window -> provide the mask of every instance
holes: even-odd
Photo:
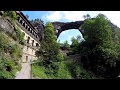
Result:
[[[32,40],[32,46],[34,46],[34,40]]]
[[[26,56],[26,63],[28,60],[28,56]]]
[[[28,35],[27,42],[28,43],[29,43],[30,37]]]
[[[40,44],[36,43],[36,47],[40,46],[38,45]]]

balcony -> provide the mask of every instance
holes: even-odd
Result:
[[[18,26],[24,31],[31,37],[37,41],[39,43],[40,43],[39,38],[35,36],[31,33],[29,29],[28,30],[20,23],[16,20],[16,22],[17,26]]]

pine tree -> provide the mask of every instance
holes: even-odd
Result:
[[[59,45],[56,40],[56,38],[54,34],[54,28],[52,24],[51,23],[47,23],[44,30],[44,38],[41,43],[41,47],[40,47],[39,51],[36,52],[38,57],[41,57],[42,61],[46,61],[44,60],[49,61],[51,62],[56,60],[56,57],[59,53]]]

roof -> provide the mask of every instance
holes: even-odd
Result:
[[[36,31],[34,27],[24,14],[20,11],[16,11],[16,13],[20,15],[23,20],[36,32],[37,35],[37,29]]]

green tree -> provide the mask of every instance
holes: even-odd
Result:
[[[40,49],[37,51],[36,50],[36,54],[40,59],[44,67],[45,65],[46,69],[46,74],[55,75],[57,75],[57,73],[59,66],[58,68],[58,63],[57,62],[61,60],[59,59],[62,59],[61,55],[58,53],[60,53],[59,50],[60,49],[59,45],[56,40],[56,38],[54,34],[54,28],[52,24],[53,23],[46,23],[46,25],[44,31],[44,38],[41,43]]]
[[[81,54],[82,56],[86,56],[86,61],[84,57],[83,59],[84,59],[83,61],[86,67],[89,68],[97,74],[105,77],[110,77],[110,74],[113,69],[114,68],[115,68],[117,60],[117,54],[114,49],[113,46],[112,36],[112,32],[111,28],[108,24],[108,20],[106,18],[103,14],[99,14],[96,18],[92,19],[87,19],[85,20],[83,26],[82,24],[82,28],[85,32],[84,31],[85,37],[84,35],[85,41],[83,44],[83,46],[85,47],[81,48]],[[87,63],[89,64],[86,64]]]
[[[71,39],[72,43],[71,46],[73,47],[77,47],[78,45],[78,40],[76,38],[72,37]]]
[[[17,39],[19,43],[24,45],[25,44],[25,40],[24,39],[25,33],[21,31],[17,28],[15,29],[16,35],[12,38],[17,37]]]
[[[8,48],[9,46],[9,40],[7,36],[6,38],[6,35],[2,32],[0,32],[0,50],[3,51],[3,50]]]
[[[38,56],[41,56],[41,59],[44,60],[52,61],[56,60],[56,57],[59,53],[59,45],[56,40],[56,38],[54,34],[54,29],[52,24],[51,23],[47,23],[44,30],[44,38],[41,43],[41,46],[38,52],[35,53],[37,54],[38,53],[37,57]]]
[[[84,17],[82,18],[86,19],[90,19],[92,17],[88,14],[82,16]]]
[[[72,51],[72,53],[77,54],[75,53],[79,53],[78,44],[79,46],[78,39],[73,37],[72,37],[71,41],[72,41],[71,47]]]
[[[70,45],[69,45],[67,40],[65,41],[64,42],[62,47],[65,49],[63,50],[69,50],[70,49]]]
[[[25,15],[28,20],[29,16],[27,15]]]
[[[45,24],[43,23],[45,22],[41,19],[38,18],[30,21],[34,26],[35,23],[39,23],[41,25]]]
[[[8,16],[12,18],[14,20],[18,19],[17,18],[16,12],[14,11],[6,11],[3,16],[5,17]]]

